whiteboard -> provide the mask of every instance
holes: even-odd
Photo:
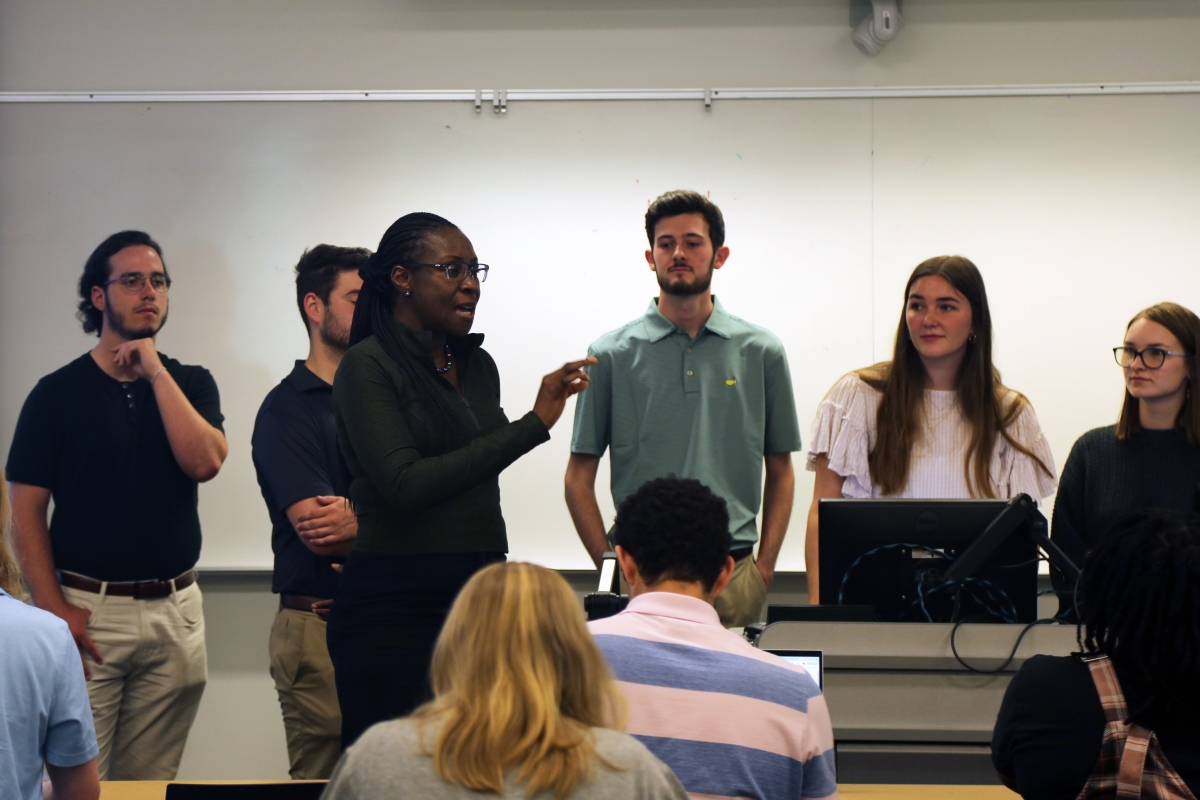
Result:
[[[1031,397],[1060,467],[1077,435],[1116,419],[1122,378],[1109,353],[1134,311],[1166,298],[1200,309],[1200,151],[1200,95],[1095,97],[788,100],[717,102],[594,102],[510,103],[507,115],[476,114],[470,103],[258,103],[11,105],[0,107],[0,445],[6,453],[21,404],[36,380],[92,346],[73,318],[75,285],[87,254],[108,234],[128,226],[147,230],[161,242],[174,280],[170,319],[158,340],[163,353],[211,369],[221,389],[230,454],[220,476],[200,488],[204,568],[270,568],[270,526],[251,463],[249,441],[257,406],[308,347],[294,301],[293,267],[303,249],[320,242],[375,248],[384,229],[403,212],[430,210],[457,222],[492,269],[475,322],[502,371],[503,405],[512,419],[530,409],[541,374],[583,353],[591,340],[641,314],[657,288],[644,260],[642,216],[650,199],[671,188],[709,192],[725,213],[731,257],[713,284],[727,309],[780,335],[788,351],[802,428],[806,433],[824,391],[843,373],[888,356],[900,312],[904,280],[917,262],[935,254],[962,253],[978,263],[987,281],[997,335],[997,361],[1006,383]],[[590,568],[561,498],[573,410],[570,406],[549,441],[506,470],[500,482],[512,556],[566,569]],[[796,505],[779,569],[803,569],[803,529],[812,483],[798,455]],[[605,462],[597,486],[606,522],[612,513]]]

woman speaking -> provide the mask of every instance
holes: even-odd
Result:
[[[433,646],[457,592],[478,569],[506,558],[507,544],[498,480],[501,471],[548,438],[569,397],[587,387],[586,360],[569,363],[544,378],[531,412],[510,423],[500,405],[500,375],[479,334],[469,334],[489,266],[479,263],[470,240],[451,222],[430,213],[401,216],[384,234],[377,251],[360,271],[364,281],[355,311],[349,348],[335,376],[333,399],[341,446],[353,478],[350,494],[359,518],[358,534],[332,605],[326,633],[342,712],[342,741],[348,747],[372,723],[406,714],[426,698],[428,669]]]

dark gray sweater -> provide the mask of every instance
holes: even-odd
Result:
[[[1078,566],[1110,525],[1123,514],[1145,509],[1191,510],[1200,478],[1200,448],[1192,446],[1180,430],[1145,430],[1123,441],[1116,438],[1115,425],[1090,430],[1076,441],[1063,468],[1053,514],[1052,538]],[[1070,589],[1059,579],[1055,587]],[[1067,596],[1064,607],[1069,607],[1072,601]]]

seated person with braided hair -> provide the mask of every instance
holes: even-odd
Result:
[[[1140,780],[1142,799],[1194,800],[1200,793],[1200,617],[1200,516],[1170,511],[1142,511],[1120,518],[1090,552],[1079,581],[1079,643],[1084,653],[1066,657],[1034,656],[1025,663],[1007,688],[991,743],[994,763],[1004,782],[1028,800],[1066,800],[1115,797],[1118,773]]]

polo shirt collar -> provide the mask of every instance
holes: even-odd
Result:
[[[644,318],[651,344],[660,341],[679,329],[658,310],[657,299],[652,299]],[[726,339],[731,339],[732,333],[732,318],[723,308],[718,298],[713,295],[714,309],[700,332],[708,331]]]
[[[725,311],[718,298],[713,296],[714,308],[712,313],[703,328],[725,339],[732,339],[732,317]]]
[[[700,599],[676,593],[674,592],[646,592],[631,599],[623,613],[632,613],[671,618],[722,628],[718,613],[712,605]]]
[[[308,368],[303,360],[297,360],[293,370],[285,379],[294,389],[305,393],[317,390],[331,390],[332,386],[317,376]]]

